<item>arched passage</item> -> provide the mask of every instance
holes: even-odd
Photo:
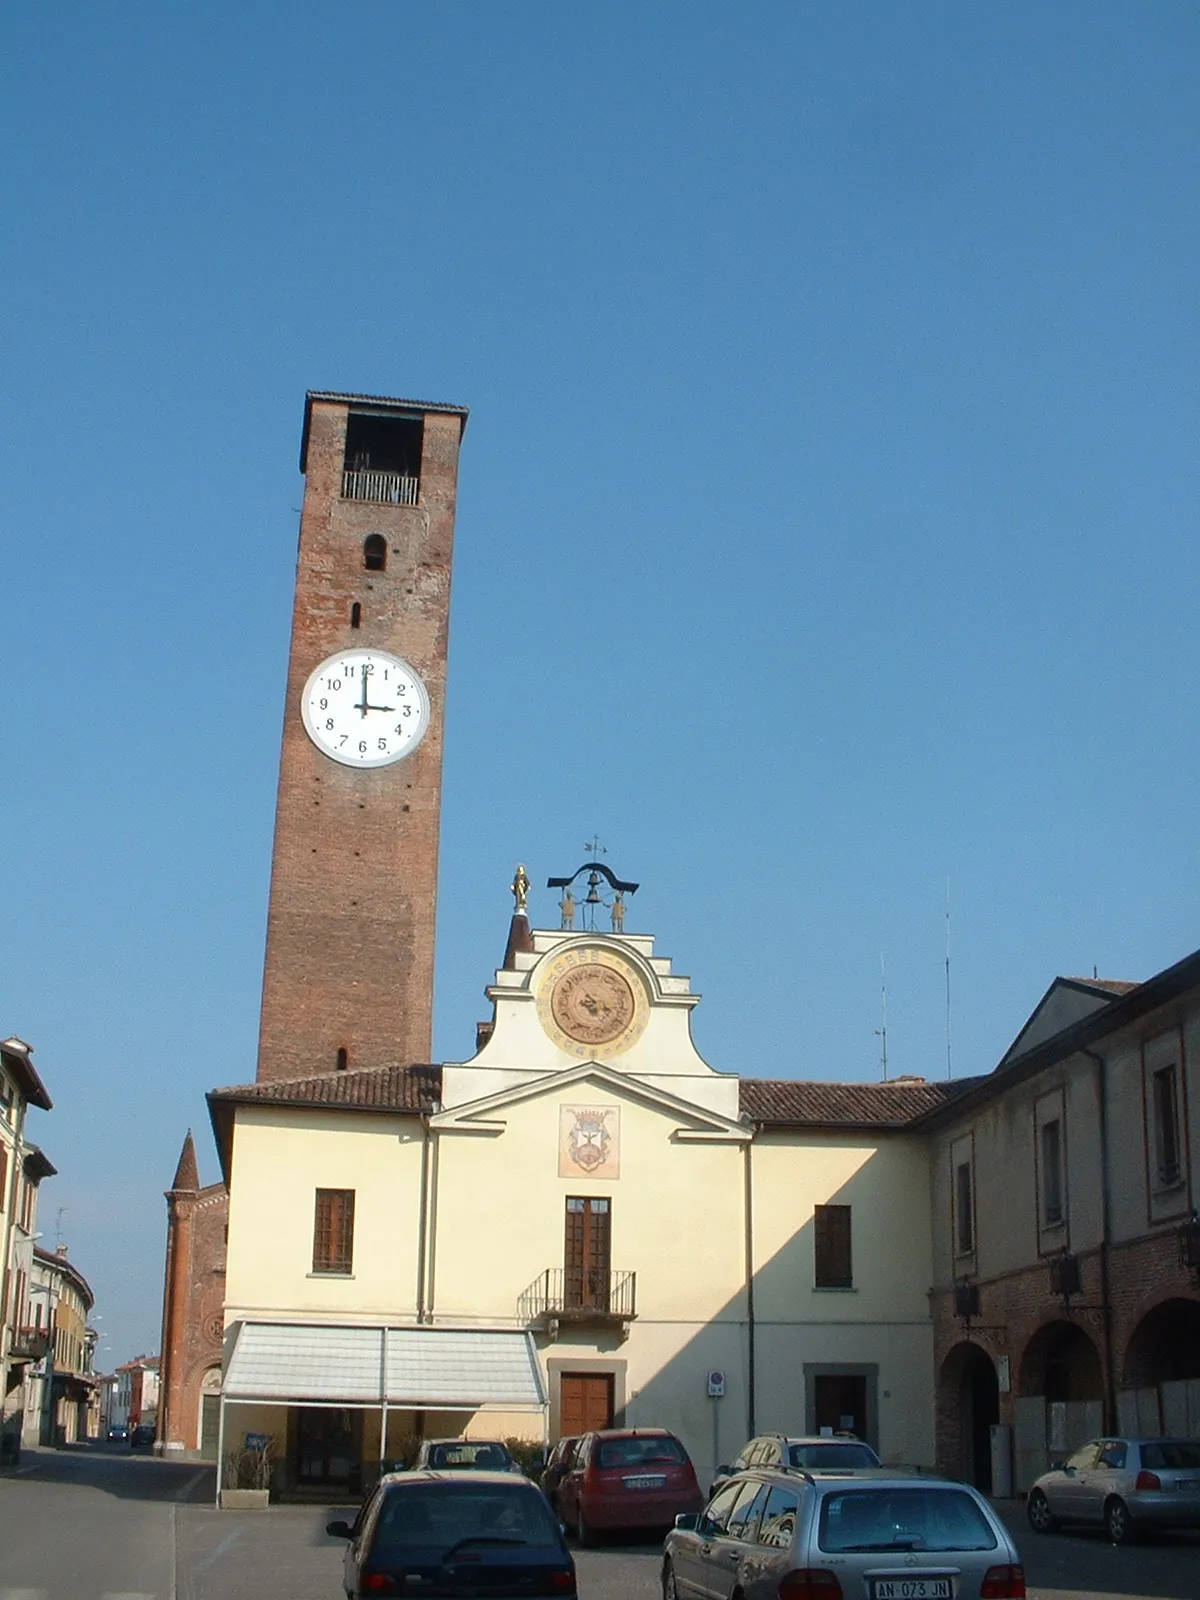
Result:
[[[1018,1363],[1015,1408],[1015,1479],[1018,1492],[1024,1492],[1048,1466],[1102,1431],[1104,1424],[1104,1384],[1102,1363],[1096,1345],[1080,1325],[1061,1319],[1043,1325],[1032,1335]]]
[[[985,1493],[992,1491],[991,1426],[999,1421],[999,1382],[996,1367],[982,1347],[969,1341],[963,1341],[953,1347],[944,1360],[939,1378],[938,1407],[943,1423],[943,1447],[947,1455],[947,1468]]]
[[[1138,1388],[1170,1381],[1200,1378],[1200,1301],[1174,1297],[1161,1303],[1144,1316],[1135,1329],[1126,1348],[1122,1377],[1123,1387]]]
[[[1176,1296],[1147,1311],[1135,1328],[1126,1346],[1118,1400],[1120,1426],[1140,1432],[1179,1434],[1190,1437],[1200,1433],[1200,1301]]]
[[[1101,1401],[1103,1396],[1103,1377],[1099,1353],[1086,1332],[1077,1324],[1061,1320],[1045,1324],[1032,1336],[1022,1356],[1019,1368],[1018,1393],[1023,1396],[1042,1396],[1047,1403]]]

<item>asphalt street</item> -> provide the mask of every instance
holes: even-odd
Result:
[[[28,1452],[20,1468],[0,1474],[0,1600],[340,1600],[341,1542],[325,1537],[324,1522],[342,1510],[331,1506],[275,1506],[261,1513],[218,1512],[212,1505],[213,1469],[99,1448]],[[1097,1534],[1032,1535],[1025,1526],[1021,1505],[1003,1507],[1025,1559],[1031,1600],[1200,1600],[1200,1534],[1172,1536],[1118,1550]],[[649,1542],[576,1552],[581,1600],[655,1600],[659,1595],[659,1545]]]

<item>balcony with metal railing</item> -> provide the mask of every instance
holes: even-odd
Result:
[[[342,474],[341,498],[348,500],[390,505],[417,506],[419,497],[419,478],[395,472],[374,470],[346,470]]]
[[[42,1327],[26,1325],[14,1328],[9,1352],[12,1358],[36,1362],[42,1360],[49,1350],[51,1339],[51,1330]]]
[[[548,1328],[553,1336],[562,1322],[580,1323],[627,1324],[636,1317],[636,1273],[586,1268],[550,1268],[539,1275],[518,1298],[518,1316],[527,1326]]]

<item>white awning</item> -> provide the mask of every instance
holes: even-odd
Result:
[[[476,1409],[482,1405],[543,1408],[547,1401],[532,1334],[523,1330],[488,1330],[420,1327],[342,1326],[246,1321],[238,1328],[222,1386],[224,1400],[371,1406],[387,1404],[417,1409]]]

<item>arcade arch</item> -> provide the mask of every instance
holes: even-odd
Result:
[[[938,1407],[943,1419],[942,1440],[947,1456],[947,1468],[985,1493],[992,1493],[993,1481],[991,1442],[991,1426],[999,1422],[999,1376],[994,1362],[981,1346],[964,1339],[951,1349],[943,1362],[939,1378]]]

